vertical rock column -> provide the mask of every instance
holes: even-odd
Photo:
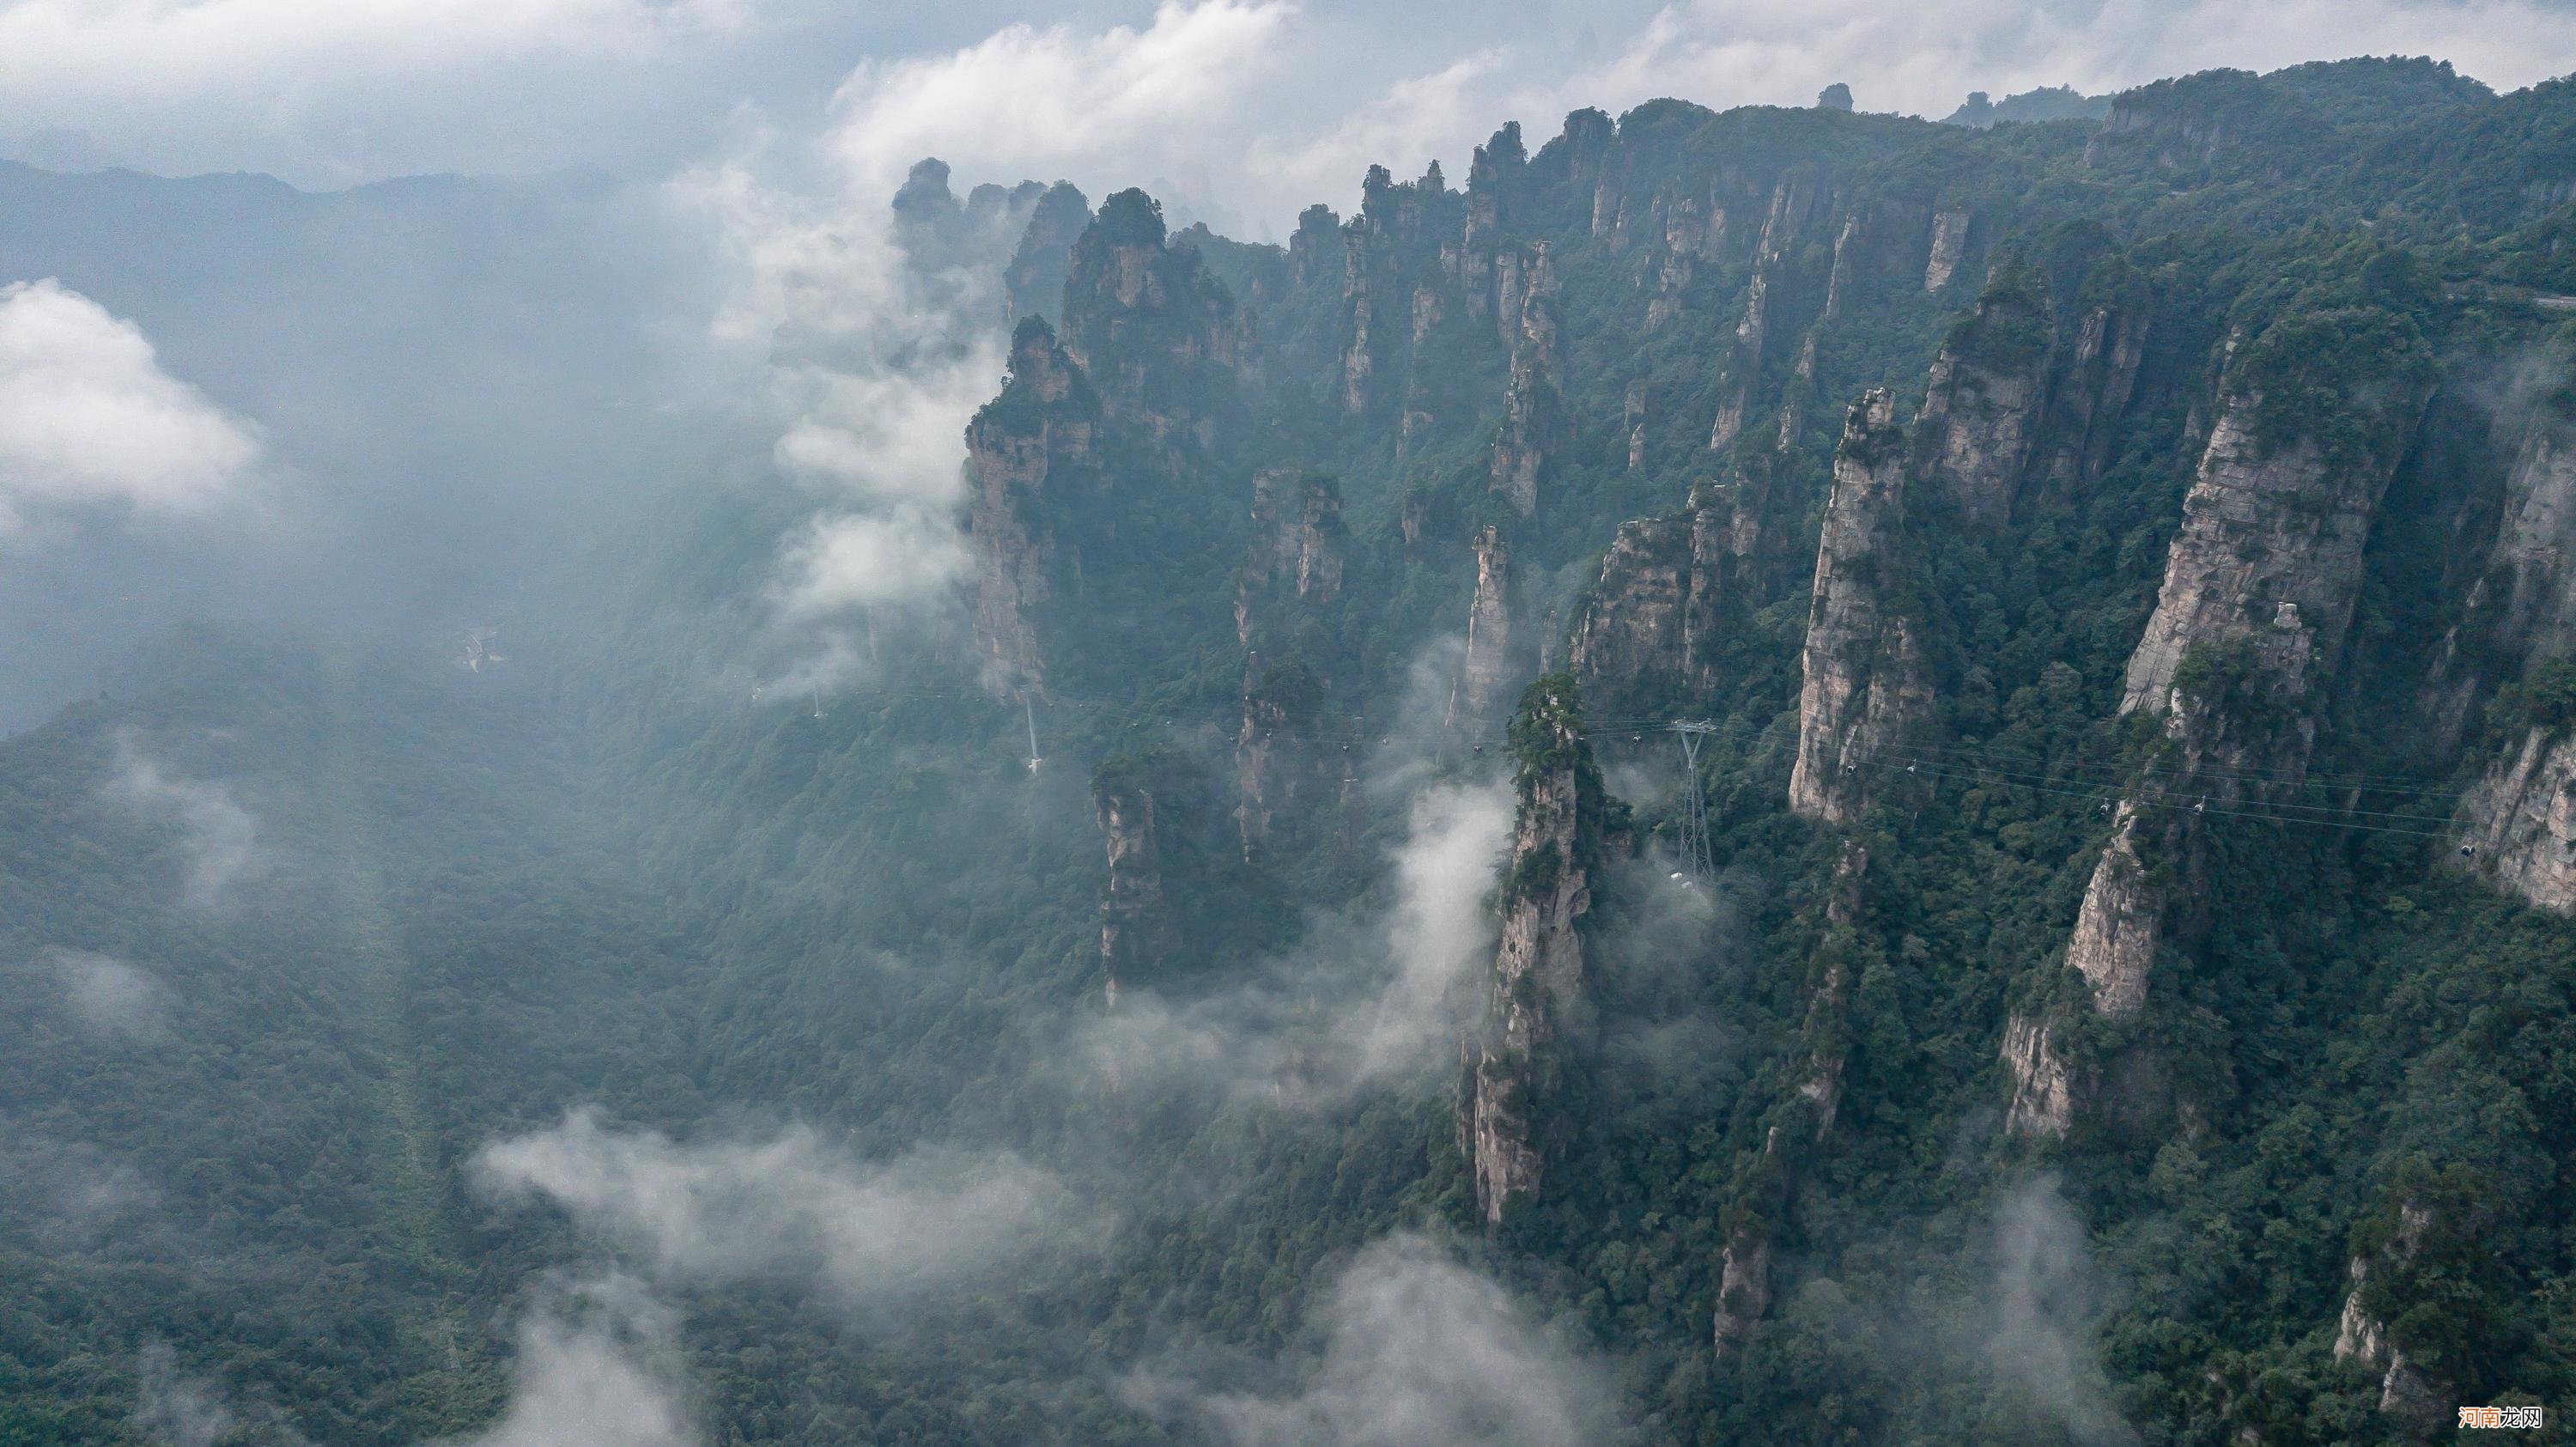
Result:
[[[1502,493],[1522,516],[1530,515],[1537,507],[1541,482],[1562,431],[1561,405],[1554,379],[1557,333],[1556,288],[1545,242],[1535,247],[1521,301],[1519,333],[1514,346],[1502,423],[1493,451],[1490,470],[1492,490]]]
[[[2277,323],[2237,363],[2185,504],[2156,607],[2127,668],[2122,709],[2162,715],[2165,727],[2153,768],[2119,805],[2070,937],[2065,962],[2082,977],[2093,1012],[2116,1022],[2144,1008],[2156,955],[2168,941],[2188,945],[2199,927],[2193,908],[2208,886],[2198,807],[2259,804],[2299,785],[2313,744],[2311,684],[2338,657],[2363,581],[2362,553],[2374,514],[2429,394],[2429,373],[2411,329],[2334,316]],[[2014,1082],[2007,1129],[2019,1135],[2064,1136],[2087,1088],[2066,1059],[2058,1021],[2018,1013],[2008,1024],[2003,1051]],[[2326,414],[2314,399],[2330,391],[2355,400]]]
[[[1542,1188],[1547,1151],[1541,1120],[1558,1076],[1556,1048],[1583,1017],[1585,999],[1583,922],[1591,907],[1591,874],[1600,846],[1602,787],[1584,732],[1577,690],[1570,674],[1545,675],[1528,689],[1512,729],[1518,811],[1501,897],[1502,928],[1480,1029],[1468,1045],[1459,1126],[1480,1212],[1490,1224],[1501,1221],[1510,1207],[1536,1199]]]
[[[1461,674],[1451,702],[1448,721],[1451,728],[1472,730],[1488,727],[1497,721],[1517,677],[1522,677],[1523,661],[1529,651],[1519,634],[1512,604],[1511,550],[1496,528],[1489,525],[1478,531],[1473,542],[1477,570]]]
[[[1171,929],[1165,905],[1153,794],[1132,769],[1109,768],[1094,776],[1095,816],[1106,846],[1108,872],[1102,899],[1101,951],[1107,1004],[1116,1007],[1120,981],[1160,962],[1170,949]]]
[[[1854,822],[1875,801],[1885,781],[1885,754],[1928,716],[1931,698],[1915,624],[1896,597],[1903,570],[1906,445],[1886,389],[1874,389],[1851,407],[1834,463],[1834,481],[1822,529],[1803,656],[1799,738],[1788,796],[1792,811],[1834,826]]]

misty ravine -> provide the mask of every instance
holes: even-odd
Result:
[[[1292,7],[1202,0],[1121,29],[1037,28],[848,76],[810,137],[746,110],[737,138],[640,183],[589,171],[348,186],[0,164],[0,604],[35,622],[1,645],[0,1443],[706,1447],[750,1443],[1389,1447],[1975,1442],[2298,1447],[2439,1439],[2466,1408],[2576,1410],[2576,259],[2576,81],[2495,87],[2438,58],[2353,59],[1972,95],[1943,121],[1883,111],[1862,73],[1794,107],[1671,97],[1474,122],[1483,142],[1431,161],[1412,139],[1557,96],[1498,44],[1292,145],[1270,134],[1210,183],[1183,131],[1221,135],[1310,19]],[[1739,72],[1715,7],[1679,7],[1594,82]],[[1413,178],[1365,160],[1275,227],[1212,224],[1384,135]],[[668,6],[654,43],[699,45],[737,19]],[[1005,96],[1065,133],[1014,151]]]

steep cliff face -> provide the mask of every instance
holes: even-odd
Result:
[[[2011,520],[2046,483],[2062,498],[2099,473],[2136,389],[2150,318],[2140,285],[2116,253],[2095,258],[2082,298],[2059,303],[2038,271],[2020,263],[2003,267],[1982,291],[1973,311],[1952,328],[1933,366],[1916,436],[1918,476],[1974,524],[1991,527]]]
[[[1440,311],[1441,294],[1423,284],[1442,270],[1442,247],[1466,225],[1466,200],[1448,189],[1436,161],[1417,182],[1398,184],[1383,167],[1372,166],[1364,180],[1362,211],[1344,228],[1343,304],[1345,315],[1340,394],[1345,411],[1373,413],[1396,401],[1410,376],[1411,357]]]
[[[1240,800],[1235,814],[1246,859],[1256,858],[1286,826],[1320,807],[1332,792],[1320,740],[1324,694],[1321,680],[1301,661],[1290,659],[1267,664],[1256,655],[1247,662],[1236,757]]]
[[[2501,889],[2535,906],[2564,914],[2576,913],[2576,741],[2558,730],[2536,727],[2526,733],[2519,746],[2492,765],[2463,798],[2460,808],[2463,841],[2472,852],[2457,861]]]
[[[2206,865],[2199,809],[2273,798],[2299,785],[2315,738],[2311,687],[2337,659],[2362,583],[2362,552],[2374,514],[2429,394],[2430,380],[2412,333],[2375,317],[2331,317],[2278,322],[2238,360],[2188,494],[2155,611],[2128,665],[2122,708],[2163,714],[2164,734],[2153,761],[2116,810],[2111,837],[2094,867],[2065,958],[2086,983],[2094,1013],[2125,1020],[2144,1007],[2158,950],[2195,943]],[[2018,1016],[2008,1027],[2004,1052],[2014,1080],[2012,1124],[2028,1133],[2063,1134],[2091,1086],[2072,1078],[2057,1023]]]
[[[2159,601],[2127,669],[2121,710],[2163,709],[2186,654],[2195,646],[2237,640],[2259,642],[2272,681],[2290,697],[2303,695],[2316,666],[2336,659],[2358,595],[2363,550],[2373,513],[2399,458],[2397,448],[2334,459],[2311,437],[2267,445],[2259,440],[2261,394],[2238,393],[2223,406],[2185,501],[2183,523],[2171,546]],[[2392,420],[2421,411],[2425,390],[2394,380],[2398,393],[2382,404]]]
[[[2046,295],[2034,282],[2018,278],[1987,288],[1972,314],[1953,330],[1934,360],[1917,430],[1918,472],[1926,485],[1949,500],[1973,523],[1992,526],[2009,519],[2032,448],[2044,393],[2049,331]]]
[[[1101,954],[1107,1003],[1115,1008],[1120,982],[1163,961],[1172,943],[1172,930],[1165,903],[1154,797],[1146,783],[1131,771],[1105,769],[1092,780],[1095,816],[1106,846],[1108,873],[1102,897]]]
[[[1565,1036],[1582,1023],[1585,1007],[1583,923],[1592,906],[1592,872],[1601,847],[1602,797],[1599,776],[1585,739],[1576,686],[1569,675],[1551,673],[1531,686],[1512,727],[1518,809],[1502,892],[1502,928],[1480,1029],[1468,1048],[1468,1069],[1460,1115],[1461,1141],[1472,1171],[1479,1210],[1488,1222],[1499,1222],[1511,1207],[1536,1199],[1542,1188],[1548,1151],[1540,1121],[1559,1075],[1554,1053]]]
[[[1906,443],[1893,417],[1893,399],[1885,389],[1875,389],[1850,409],[1836,458],[1820,543],[1802,665],[1799,737],[1788,798],[1793,812],[1831,824],[1849,824],[1868,809],[1887,777],[1884,755],[1927,718],[1931,699],[1915,623],[1901,601]]]
[[[1136,438],[1140,454],[1168,475],[1216,447],[1240,408],[1236,385],[1249,359],[1250,343],[1245,319],[1194,248],[1170,246],[1159,204],[1133,188],[1110,196],[1072,249],[1064,292],[1062,330],[1065,350],[1093,382],[1108,420]]]
[[[1461,672],[1447,715],[1453,728],[1474,729],[1495,724],[1533,652],[1515,615],[1510,547],[1490,524],[1478,532],[1473,541],[1476,572]]]
[[[1868,849],[1855,839],[1846,839],[1838,857],[1826,907],[1826,932],[1810,962],[1806,1015],[1801,1027],[1800,1047],[1804,1057],[1795,1090],[1798,1098],[1808,1109],[1816,1141],[1829,1138],[1839,1115],[1848,1056],[1849,1020],[1862,892],[1870,863]]]
[[[2502,648],[2536,659],[2558,659],[2576,651],[2576,437],[2563,419],[2548,412],[2531,422],[2508,479],[2504,514],[2487,578],[2480,581],[2480,590],[2493,596],[2494,635]]]
[[[1235,615],[1239,641],[1250,647],[1263,633],[1296,633],[1299,623],[1325,615],[1340,599],[1347,540],[1338,485],[1331,478],[1292,468],[1271,468],[1256,473],[1251,508],[1253,536],[1244,568],[1238,580]]]
[[[1555,377],[1557,332],[1556,284],[1546,245],[1542,242],[1531,255],[1521,301],[1519,331],[1514,347],[1502,421],[1491,458],[1491,486],[1525,517],[1535,511],[1553,450],[1561,445],[1563,425]]]
[[[2063,492],[2069,485],[2097,477],[2107,460],[2121,419],[2135,395],[2151,323],[2150,311],[2142,299],[2133,295],[2120,300],[2093,304],[2081,311],[2071,344],[2065,345],[2050,382],[2048,425],[2042,437],[2047,479]]]
[[[1101,420],[1098,400],[1043,319],[1025,319],[1015,331],[1008,378],[1000,395],[979,412],[968,428],[969,540],[975,566],[974,634],[989,685],[1004,690],[1042,688],[1046,680],[1045,615],[1060,557],[1055,519],[1062,509],[1092,500],[1099,491],[1097,443]]]
[[[1069,183],[1057,182],[1038,198],[1005,275],[1006,299],[1012,323],[1033,315],[1055,315],[1061,308],[1074,245],[1090,221],[1091,211],[1085,194]]]
[[[1970,211],[1943,210],[1935,216],[1923,276],[1923,287],[1926,292],[1939,292],[1951,282],[1966,254],[1972,218]]]
[[[2382,1374],[2378,1408],[2411,1432],[2426,1436],[2449,1422],[2448,1395],[2388,1337],[2387,1324],[2371,1312],[2367,1300],[2374,1274],[2403,1270],[2417,1253],[2432,1222],[2431,1212],[2421,1204],[2411,1200],[2401,1203],[2395,1232],[2374,1252],[2350,1260],[2348,1272],[2352,1285],[2340,1317],[2333,1352],[2337,1359],[2351,1360]]]
[[[1588,699],[1633,698],[1660,681],[1679,677],[1685,655],[1684,626],[1691,581],[1693,531],[1691,514],[1623,522],[1603,560],[1599,584],[1573,635],[1569,661]]]
[[[1680,513],[1622,523],[1603,561],[1597,583],[1575,625],[1568,661],[1588,699],[1606,710],[1633,711],[1709,685],[1710,654],[1724,627],[1739,614],[1767,532],[1764,515],[1769,491],[1760,478],[1739,472],[1728,482],[1699,484]]]
[[[2576,647],[2576,452],[2563,419],[2545,407],[2527,426],[2506,485],[2503,515],[2484,576],[2473,587],[2462,632],[2477,636],[2483,658],[2519,661],[2525,688],[2548,692]],[[2532,726],[2490,763],[2459,804],[2458,825],[2467,853],[2450,856],[2450,862],[2529,904],[2562,913],[2576,912],[2576,772],[2576,745],[2561,727]],[[2462,716],[2477,693],[2475,677],[2446,679],[2444,705]],[[2445,720],[2456,733],[2460,719]]]
[[[1518,296],[1499,287],[1498,254],[1509,244],[1505,239],[1518,228],[1527,180],[1527,156],[1517,121],[1503,126],[1472,155],[1458,265],[1460,288],[1471,317],[1488,320],[1499,316],[1515,327],[1518,320]]]

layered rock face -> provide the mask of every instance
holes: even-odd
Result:
[[[1518,338],[1515,342],[1503,418],[1491,459],[1491,484],[1525,517],[1535,511],[1551,451],[1561,443],[1561,405],[1555,384],[1556,287],[1546,245],[1542,242],[1533,253],[1522,298]]]
[[[2390,370],[2360,395],[2365,444],[2331,449],[2266,412],[2263,394],[2240,381],[2230,385],[2185,502],[2157,605],[2127,669],[2122,709],[2162,713],[2166,733],[2157,768],[2121,802],[2079,911],[2065,959],[2085,980],[2094,1012],[2114,1021],[2136,1015],[2146,1000],[2157,952],[2178,933],[2186,946],[2199,926],[2194,910],[2205,867],[2197,807],[2262,801],[2298,786],[2315,736],[2308,696],[2315,677],[2337,657],[2360,592],[2363,546],[2375,511],[2429,390],[2420,376],[2391,357]],[[2015,1083],[2008,1125],[2025,1134],[2063,1135],[2084,1091],[2064,1058],[2058,1024],[2016,1016],[2006,1031],[2005,1055]]]
[[[1760,479],[1740,473],[1727,483],[1699,485],[1680,514],[1622,523],[1604,559],[1597,588],[1575,627],[1568,661],[1587,697],[1606,710],[1629,711],[1676,692],[1701,689],[1709,682],[1709,655],[1722,627],[1737,612],[1767,532],[1764,517],[1769,491]]]
[[[1575,683],[1568,674],[1549,674],[1530,687],[1512,730],[1517,765],[1515,830],[1503,887],[1501,932],[1481,1027],[1469,1045],[1460,1120],[1461,1144],[1471,1165],[1479,1210],[1488,1222],[1499,1222],[1513,1205],[1536,1199],[1542,1187],[1546,1153],[1536,1122],[1558,1075],[1552,1052],[1567,1032],[1581,1023],[1585,1006],[1583,922],[1591,907],[1591,871],[1600,847],[1602,787],[1583,732]]]
[[[1255,857],[1272,843],[1276,828],[1301,810],[1311,809],[1331,793],[1318,743],[1324,690],[1312,670],[1295,661],[1264,665],[1257,657],[1247,662],[1242,717],[1237,743],[1237,768],[1240,799],[1236,814],[1246,859]]]
[[[1362,210],[1344,229],[1344,339],[1340,362],[1342,406],[1352,413],[1376,412],[1411,387],[1411,355],[1439,314],[1441,295],[1422,286],[1423,279],[1440,268],[1443,239],[1456,237],[1464,224],[1465,199],[1448,189],[1436,161],[1417,182],[1398,184],[1383,167],[1371,166],[1364,181]]]
[[[2505,511],[2485,575],[2471,592],[2470,616],[2486,635],[2491,654],[2522,658],[2525,676],[2543,665],[2559,665],[2576,651],[2576,453],[2559,418],[2545,414],[2531,422],[2508,479]],[[2492,763],[2462,799],[2458,814],[2461,839],[2470,852],[2451,861],[2530,904],[2561,913],[2576,912],[2576,788],[2576,741],[2559,728],[2533,727]],[[2453,688],[2464,704],[2471,690]]]
[[[1923,287],[1928,292],[1937,292],[1949,284],[1965,256],[1970,231],[1971,213],[1960,210],[1945,210],[1936,215],[1923,274]]]
[[[1251,510],[1253,538],[1244,569],[1238,580],[1235,616],[1239,641],[1250,647],[1264,631],[1277,631],[1296,616],[1330,608],[1340,597],[1347,540],[1338,485],[1330,478],[1291,468],[1275,468],[1256,473]]]
[[[1029,318],[1015,332],[1008,378],[1000,395],[979,412],[968,428],[969,537],[976,570],[975,639],[989,685],[1002,690],[1042,688],[1046,680],[1046,652],[1041,634],[1060,547],[1054,520],[1060,510],[1094,498],[1100,486],[1097,446],[1101,419],[1098,399],[1042,319]]]
[[[1633,698],[1654,681],[1678,674],[1685,654],[1685,618],[1693,571],[1693,520],[1689,513],[1622,523],[1603,561],[1599,589],[1575,628],[1569,661],[1588,698]]]
[[[1171,925],[1165,906],[1154,797],[1143,781],[1124,773],[1095,778],[1093,788],[1096,819],[1106,846],[1108,873],[1102,899],[1101,952],[1107,1003],[1116,1006],[1120,981],[1162,961],[1171,946]]]
[[[2375,1263],[2381,1271],[2402,1266],[2414,1256],[2432,1222],[2430,1212],[2412,1200],[2401,1204],[2396,1232],[2373,1258],[2355,1257],[2348,1267],[2352,1287],[2341,1313],[2333,1352],[2337,1359],[2352,1360],[2382,1373],[2379,1409],[2413,1432],[2426,1435],[2446,1424],[2451,1415],[2446,1397],[2433,1380],[2387,1337],[2387,1325],[2369,1312],[2364,1293]]]
[[[1140,190],[1111,195],[1071,250],[1061,324],[1065,349],[1097,388],[1107,419],[1132,434],[1157,470],[1170,474],[1216,445],[1249,354],[1248,325],[1221,284],[1208,274],[1197,250],[1169,245],[1159,205]]]
[[[1982,295],[1972,316],[1954,330],[1934,360],[1917,433],[1920,475],[1925,484],[1952,501],[1970,522],[1988,526],[2008,520],[2032,449],[2045,389],[2049,321],[2044,297],[2024,288],[1997,288]]]
[[[2532,905],[2564,914],[2576,913],[2576,740],[2553,730],[2534,727],[2466,793],[2460,807],[2462,838],[2473,852],[2461,862],[2499,888]]]
[[[2042,480],[2064,488],[2098,475],[2136,386],[2147,334],[2147,316],[2133,303],[2097,302],[2061,318],[2040,278],[2024,268],[2009,268],[1982,292],[1973,312],[1952,329],[1933,365],[1915,439],[1918,477],[1975,525],[1994,526],[2010,521]],[[2124,270],[2116,258],[2103,265],[2116,276]]]
[[[2292,697],[2304,694],[2314,662],[2336,657],[2358,595],[2364,546],[2375,509],[2398,459],[2391,455],[2333,463],[2311,438],[2265,449],[2255,441],[2260,396],[2240,394],[2223,407],[2185,501],[2182,527],[2171,545],[2159,601],[2127,669],[2122,711],[2166,708],[2177,671],[2191,647],[2234,639],[2259,641],[2276,684]],[[2423,393],[2394,405],[2420,411]]]
[[[1510,548],[1496,528],[1488,524],[1473,539],[1476,573],[1461,673],[1451,701],[1448,720],[1450,727],[1471,729],[1497,722],[1531,651],[1520,634],[1513,608]]]
[[[1802,663],[1799,739],[1788,799],[1793,812],[1830,824],[1849,824],[1867,810],[1884,780],[1881,753],[1905,738],[1928,714],[1931,698],[1915,624],[1896,604],[1893,591],[1901,574],[1906,462],[1905,437],[1894,421],[1892,396],[1876,388],[1851,408],[1834,464],[1834,482],[1825,513]]]

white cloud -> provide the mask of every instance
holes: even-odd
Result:
[[[186,778],[171,772],[138,751],[130,738],[119,738],[116,771],[105,788],[107,796],[145,816],[177,826],[183,859],[183,884],[186,898],[193,904],[210,907],[218,903],[257,863],[258,822],[224,783]]]
[[[1369,1245],[1346,1265],[1313,1315],[1325,1342],[1319,1359],[1304,1365],[1295,1391],[1273,1394],[1225,1388],[1208,1366],[1160,1365],[1129,1377],[1124,1392],[1139,1407],[1170,1419],[1193,1419],[1239,1447],[1562,1447],[1623,1441],[1607,1372],[1489,1278],[1465,1266],[1428,1238],[1402,1233]]]
[[[231,1433],[237,1421],[219,1381],[209,1376],[181,1372],[172,1349],[162,1342],[147,1343],[138,1358],[139,1392],[132,1425],[145,1440],[171,1447],[213,1447]]]
[[[968,173],[1051,178],[1115,162],[1136,176],[1184,159],[1203,164],[1219,160],[1205,148],[1211,127],[1220,133],[1241,125],[1248,79],[1277,72],[1297,9],[1281,0],[1165,0],[1149,25],[1084,32],[1064,23],[1042,29],[1017,23],[953,54],[861,64],[844,82],[834,101],[838,119],[828,144],[862,190],[888,190],[914,158],[936,153]]]
[[[2131,1447],[2141,1439],[2115,1407],[2096,1349],[2100,1321],[2108,1306],[2109,1286],[2088,1255],[2086,1231],[2062,1198],[2057,1177],[2045,1173],[2020,1186],[2000,1204],[1994,1223],[1995,1272],[1988,1302],[1974,1314],[1979,1330],[1971,1339],[1981,1343],[1996,1377],[2063,1424],[2073,1439],[2092,1447]]]
[[[461,65],[535,51],[628,51],[684,41],[736,28],[747,16],[746,0],[338,0],[324,5],[301,0],[12,0],[0,8],[0,52],[12,56],[12,87],[27,101],[199,92],[291,105],[294,94],[365,77]]]
[[[1620,109],[1665,94],[1720,108],[1740,104],[1807,105],[1826,83],[1848,81],[1861,109],[1944,116],[1971,88],[2003,93],[2063,82],[2096,93],[2217,66],[2266,70],[2310,60],[2377,54],[2431,54],[2503,89],[2528,84],[2576,66],[2576,13],[2534,0],[2298,0],[2257,7],[2212,0],[2062,0],[2034,6],[2017,0],[1937,0],[1901,5],[1882,0],[1822,0],[1789,9],[1752,0],[1686,0],[1660,11],[1613,59],[1549,87],[1556,100]]]
[[[682,1143],[651,1130],[611,1131],[589,1110],[575,1110],[553,1129],[489,1144],[472,1159],[472,1176],[486,1192],[502,1200],[544,1199],[636,1255],[664,1279],[703,1281],[758,1279],[815,1283],[856,1308],[880,1305],[948,1285],[1043,1248],[1063,1232],[1088,1233],[1094,1222],[1054,1175],[1007,1153],[920,1150],[886,1162],[856,1161],[800,1126],[766,1140]]]
[[[46,952],[44,959],[56,975],[67,1008],[82,1025],[100,1035],[141,1040],[157,1039],[167,1028],[170,992],[156,976],[132,964],[109,956],[81,950],[57,949]]]
[[[690,1406],[678,1347],[676,1316],[629,1276],[611,1275],[560,1290],[527,1311],[518,1328],[512,1391],[501,1417],[483,1431],[447,1442],[447,1447],[690,1447],[703,1439]]]
[[[241,488],[261,453],[254,430],[160,368],[152,344],[134,324],[112,315],[92,300],[49,279],[0,287],[0,531],[7,531],[16,515],[37,508],[121,504],[143,511],[175,513],[201,510]]]
[[[1475,986],[1497,943],[1494,920],[1485,906],[1514,817],[1510,789],[1491,783],[1428,787],[1413,797],[1406,838],[1388,856],[1395,897],[1376,915],[1318,917],[1300,946],[1244,988],[1199,1001],[1170,1003],[1146,991],[1128,991],[1115,1012],[1085,1021],[1075,1045],[1082,1068],[1132,1089],[1154,1084],[1307,1105],[1332,1105],[1359,1089],[1451,1061],[1471,1012],[1482,1004]]]
[[[815,510],[784,538],[768,591],[772,618],[791,660],[773,680],[783,698],[844,684],[867,670],[876,610],[924,611],[951,604],[968,557],[961,529],[965,428],[1002,373],[1000,269],[1015,237],[988,234],[964,257],[909,256],[894,230],[889,187],[804,189],[768,178],[776,138],[765,135],[742,157],[689,172],[673,184],[675,199],[715,222],[735,280],[712,325],[718,341],[758,348],[765,389],[781,430],[771,455],[778,472],[814,497]]]

